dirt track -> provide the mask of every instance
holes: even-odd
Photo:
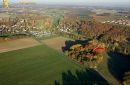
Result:
[[[38,45],[39,45],[41,44],[32,38],[24,38],[22,39],[12,40],[10,41],[0,42],[0,53],[9,51],[21,49],[30,47]]]

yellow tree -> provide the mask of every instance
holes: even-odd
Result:
[[[75,54],[73,52],[71,55],[72,60],[73,59],[75,59]]]
[[[119,46],[119,43],[115,42],[114,45],[114,46],[118,47],[116,46]]]
[[[99,64],[103,59],[103,55],[99,52],[97,55],[97,60]]]

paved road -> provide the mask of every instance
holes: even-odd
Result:
[[[86,67],[71,59],[67,57],[62,53],[61,53],[49,46],[39,40],[38,40],[34,38],[34,39],[43,45],[44,45],[51,49],[62,56],[63,57],[70,61],[83,68],[88,70],[96,75],[100,77],[102,77],[106,80],[110,82],[115,85],[120,85],[120,84],[111,80],[107,78],[103,75],[100,74],[93,69],[86,68]]]

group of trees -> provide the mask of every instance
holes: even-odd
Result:
[[[53,19],[53,17],[49,15],[42,15],[38,16],[37,14],[26,14],[26,16],[24,15],[19,15],[21,19],[24,18],[26,19],[28,25],[31,25],[36,27],[40,29],[43,28],[45,28],[50,29],[52,25]]]
[[[44,28],[48,30],[50,30],[52,25],[53,19],[53,17],[49,15],[36,16],[36,14],[32,15],[27,14],[25,15],[18,14],[16,18],[11,18],[9,17],[8,19],[4,19],[4,17],[1,21],[0,19],[0,27],[1,25],[0,30],[0,32],[3,34],[18,32],[22,32],[24,29],[26,32],[30,32],[29,31],[34,29],[37,30],[42,30]]]
[[[113,14],[110,13],[105,13],[101,14],[97,14],[97,16],[109,16]]]
[[[72,28],[70,29],[75,30],[80,34],[91,37],[91,38],[95,36],[98,37],[100,37],[102,41],[107,41],[109,37],[110,39],[112,34],[114,36],[111,38],[116,39],[118,39],[120,41],[126,41],[127,37],[128,39],[130,35],[130,32],[129,27],[125,26],[114,25],[108,24],[97,22],[93,19],[86,19],[78,18],[64,17],[66,18],[62,18],[59,22],[59,27],[58,25],[59,29],[61,27]],[[104,34],[104,36],[100,36],[102,35]]]
[[[99,63],[103,60],[103,56],[101,52],[102,51],[98,51],[92,52],[94,48],[99,47],[103,47],[103,45],[101,44],[104,44],[99,42],[97,45],[93,45],[95,44],[92,42],[90,43],[88,43],[84,45],[80,44],[76,44],[71,46],[70,49],[71,50],[65,51],[65,55],[66,55],[70,58],[75,60],[80,63],[88,67],[92,68],[96,68],[96,67],[98,64]]]
[[[31,37],[25,34],[16,34],[14,35],[8,35],[0,37],[0,42],[13,40],[18,39]]]

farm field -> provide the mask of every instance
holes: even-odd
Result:
[[[2,18],[9,18],[11,16],[8,14],[0,13],[0,17]],[[3,17],[1,17],[1,16],[2,16]]]
[[[22,38],[24,39],[20,39],[8,41],[0,42],[0,53],[9,51],[21,49],[30,47],[38,45],[40,45],[40,43],[36,41],[32,38]]]
[[[8,52],[0,53],[0,68],[2,68],[0,71],[0,84],[3,85],[56,85],[60,83],[60,85],[64,84],[67,85],[75,82],[79,84],[79,81],[81,85],[92,85],[96,83],[97,83],[100,85],[109,85],[109,83],[105,80],[104,79],[93,74],[86,69],[86,70],[71,62],[57,53],[56,53],[47,47],[43,45],[39,45],[39,46],[30,47],[30,48],[21,49],[13,51]]]
[[[43,42],[49,46],[53,48],[59,52],[63,53],[63,49],[61,48],[64,48],[66,45],[69,46],[73,45],[75,43],[73,43],[75,40],[68,38],[60,36],[60,37],[51,38],[51,39],[42,40],[42,42]],[[70,49],[68,48],[70,47],[66,48],[66,49]]]
[[[103,16],[91,15],[96,21],[102,22],[108,20],[123,19],[125,19],[125,20],[129,19],[129,18],[118,16]]]
[[[104,13],[114,13],[112,14],[119,12],[117,10],[113,10],[101,9],[95,9],[91,11],[94,12],[101,14]]]

